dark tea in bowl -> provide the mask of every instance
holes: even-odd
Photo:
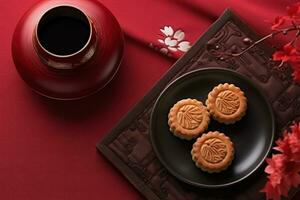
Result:
[[[97,92],[110,82],[116,73],[119,67],[123,53],[123,35],[119,24],[111,12],[96,0],[46,0],[38,3],[28,11],[24,15],[17,25],[13,38],[12,45],[12,53],[14,62],[18,72],[23,79],[33,90],[42,95],[54,99],[65,100],[69,100],[82,98]]]
[[[40,45],[47,51],[53,54],[60,56],[65,56],[76,53],[85,47],[88,43],[93,33],[92,32],[91,23],[87,16],[83,12],[78,9],[74,7],[68,6],[61,6],[48,10],[43,16],[40,20],[37,27],[36,32],[36,38]]]

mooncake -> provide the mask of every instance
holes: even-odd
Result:
[[[224,134],[217,131],[213,131],[215,132],[210,132],[202,134],[203,135],[196,140],[191,151],[192,158],[196,165],[198,167],[204,171],[211,173],[219,172],[225,170],[231,164],[234,157],[234,146],[232,142],[229,137]]]
[[[182,139],[190,140],[197,137],[205,131],[208,127],[210,120],[209,114],[207,108],[199,101],[195,99],[189,99],[184,99],[179,101],[170,109],[168,117],[168,122],[171,132],[176,136]]]
[[[212,118],[221,123],[230,124],[232,124],[239,120],[245,115],[247,108],[247,99],[245,96],[243,91],[238,87],[232,84],[224,83],[226,84],[219,84],[218,86],[214,87],[212,91],[208,94],[208,97],[206,101],[206,105],[209,112],[212,117]]]

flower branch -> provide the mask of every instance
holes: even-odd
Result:
[[[276,68],[281,68],[286,63],[290,64],[293,71],[292,76],[295,82],[300,83],[300,45],[296,43],[300,35],[300,2],[296,3],[287,7],[287,15],[283,16],[279,16],[275,18],[271,27],[272,32],[269,34],[256,41],[243,50],[239,52],[230,53],[226,52],[222,52],[221,55],[223,59],[226,58],[238,57],[241,56],[248,51],[264,41],[273,38],[278,35],[286,35],[290,32],[296,32],[293,39],[289,42],[284,45],[281,49],[274,52],[272,56],[272,60],[280,62]]]
[[[279,34],[281,34],[286,35],[288,32],[297,31],[295,39],[298,38],[298,37],[300,33],[300,26],[294,26],[286,28],[279,30],[278,30],[267,35],[258,40],[242,51],[238,53],[235,53],[229,54],[233,57],[237,57],[243,55],[243,54],[259,44],[266,40],[270,38],[272,38]],[[297,40],[294,40],[294,41],[290,43],[293,43]]]

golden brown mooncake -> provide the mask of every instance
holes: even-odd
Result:
[[[202,134],[202,136],[196,140],[194,144],[191,152],[192,158],[195,163],[197,167],[201,168],[202,170],[210,173],[219,172],[225,170],[231,164],[234,157],[234,146],[229,137],[224,134],[217,131],[212,132],[208,132],[207,134]]]
[[[219,84],[218,86],[214,87],[212,91],[208,94],[208,100],[207,98],[206,103],[207,109],[208,109],[211,116],[217,121],[221,123],[230,124],[232,124],[239,120],[245,115],[247,108],[247,99],[245,96],[243,91],[238,87],[232,84],[224,83],[226,84]]]
[[[184,99],[177,102],[170,110],[168,117],[168,122],[171,132],[176,136],[180,138],[189,140],[197,137],[205,131],[208,127],[210,120],[209,114],[206,107],[199,101],[195,99]]]

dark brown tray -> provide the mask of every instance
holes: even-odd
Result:
[[[220,190],[205,190],[192,187],[181,182],[170,175],[158,161],[152,149],[149,137],[149,124],[150,116],[154,102],[160,93],[166,86],[171,81],[185,73],[196,69],[210,67],[222,67],[232,69],[239,73],[246,75],[259,85],[265,93],[272,106],[276,119],[277,130],[276,135],[277,137],[281,135],[281,130],[293,121],[292,120],[300,118],[300,87],[294,84],[291,78],[291,70],[287,67],[279,69],[276,64],[270,60],[272,49],[264,44],[257,46],[238,58],[224,59],[215,54],[215,50],[229,52],[243,49],[250,44],[245,44],[245,38],[249,38],[253,41],[258,39],[255,33],[243,22],[235,15],[230,10],[226,10],[224,13],[195,44],[190,51],[177,61],[174,65],[153,88],[121,121],[97,146],[98,150],[112,162],[124,175],[147,199],[156,200],[162,199],[173,200],[202,200],[225,199],[235,200],[240,199],[246,200],[251,199],[255,200],[264,199],[264,195],[260,191],[266,180],[266,176],[263,172],[262,168],[241,184],[234,187]],[[294,194],[294,190],[290,195]]]

